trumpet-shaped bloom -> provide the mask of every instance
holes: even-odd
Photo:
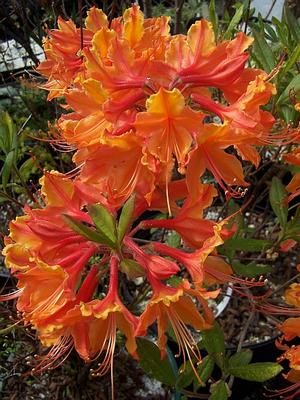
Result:
[[[183,354],[185,364],[187,356],[193,366],[193,357],[199,360],[201,359],[200,354],[198,353],[196,344],[187,326],[191,326],[196,329],[202,330],[211,327],[210,323],[200,313],[189,295],[186,295],[183,287],[172,288],[164,285],[152,278],[150,278],[153,291],[153,294],[139,320],[136,333],[138,335],[145,335],[148,327],[157,321],[158,331],[158,345],[160,349],[162,358],[166,355],[166,344],[167,340],[166,333],[169,323],[171,324],[179,347],[179,353]]]

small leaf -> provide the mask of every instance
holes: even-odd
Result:
[[[237,5],[236,11],[230,22],[226,31],[224,34],[224,39],[230,39],[232,34],[233,30],[237,29],[237,26],[241,20],[243,13],[244,9],[244,5],[242,4],[238,4],[240,5]]]
[[[170,247],[179,248],[181,244],[181,238],[179,234],[177,232],[173,231],[169,234],[167,235],[166,242]]]
[[[30,175],[34,172],[34,162],[33,158],[28,158],[19,168],[19,173],[25,182],[26,181],[28,180]]]
[[[230,357],[228,362],[229,368],[239,367],[240,366],[247,365],[251,362],[253,354],[253,352],[249,349],[244,349],[234,354]]]
[[[197,372],[201,381],[201,384],[196,378],[194,381],[194,391],[196,391],[201,387],[205,386],[206,381],[209,379],[214,369],[215,362],[214,361],[213,357],[209,355],[207,355],[207,356],[203,358],[197,368]]]
[[[101,233],[91,229],[81,222],[70,216],[62,213],[62,217],[68,226],[74,231],[85,238],[90,241],[96,242],[110,246],[114,245],[108,240],[106,236],[102,235]]]
[[[290,95],[294,96],[300,93],[300,74],[296,74],[298,75],[294,76],[290,83],[287,86],[281,94],[277,101],[276,105],[278,106],[284,103],[286,103],[290,101]]]
[[[237,238],[232,238],[228,239],[222,247],[229,250],[242,251],[260,252],[272,246],[272,242],[267,240],[257,239],[240,238],[236,237]]]
[[[219,381],[211,385],[210,389],[211,393],[209,400],[228,400],[229,390],[226,383],[222,380]]]
[[[158,347],[151,341],[145,338],[137,337],[137,350],[140,360],[139,362],[143,370],[150,376],[167,385],[174,387],[176,383],[176,376],[171,363],[168,355],[163,359],[161,359],[160,351]]]
[[[133,217],[135,204],[135,196],[133,195],[127,200],[122,209],[117,230],[118,232],[118,240],[120,244],[126,234],[130,229],[133,221]]]
[[[111,214],[105,207],[99,204],[97,204],[88,206],[88,212],[96,226],[98,231],[100,232],[102,236],[106,238],[106,243],[110,242],[113,248],[116,242],[116,226],[114,217]]]
[[[276,376],[281,372],[283,368],[279,364],[270,362],[265,362],[263,363],[256,363],[229,368],[229,373],[235,377],[250,381],[260,382],[264,382]]]
[[[129,259],[123,259],[120,264],[122,271],[123,272],[131,279],[133,279],[144,276],[145,275],[145,271],[144,270],[135,260]]]
[[[287,222],[288,214],[288,204],[283,200],[285,200],[287,196],[287,192],[284,186],[279,178],[275,177],[274,176],[271,183],[270,194],[270,202],[273,210],[278,219],[280,226],[284,228]]]
[[[202,336],[202,341],[205,348],[209,354],[213,356],[218,366],[222,369],[224,365],[225,347],[224,334],[219,324],[215,321],[213,328],[203,331]]]
[[[1,173],[2,185],[5,190],[12,172],[14,161],[14,151],[10,151],[7,155],[4,163],[2,169]]]
[[[237,275],[248,277],[250,278],[254,278],[258,276],[267,274],[271,273],[273,269],[271,265],[256,264],[254,261],[247,264],[244,264],[237,261],[232,262],[232,267],[234,271]]]

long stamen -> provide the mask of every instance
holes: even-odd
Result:
[[[179,348],[179,352],[177,355],[178,358],[182,353],[183,359],[183,370],[185,369],[186,361],[186,356],[187,356],[192,368],[195,375],[200,384],[202,383],[201,379],[194,365],[194,360],[193,362],[192,356],[197,360],[197,364],[201,362],[201,355],[199,351],[198,347],[191,333],[186,326],[182,321],[174,309],[169,309],[168,314],[174,333],[176,337]]]

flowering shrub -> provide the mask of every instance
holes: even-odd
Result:
[[[51,348],[46,355],[36,357],[32,371],[37,372],[58,366],[74,348],[87,363],[98,357],[99,365],[91,371],[94,376],[101,376],[110,370],[113,389],[113,362],[115,347],[123,344],[117,333],[122,332],[127,350],[135,359],[141,359],[136,338],[155,332],[157,345],[162,359],[167,356],[167,341],[170,336],[176,340],[183,363],[182,374],[190,368],[200,387],[206,382],[212,371],[206,376],[201,368],[204,364],[199,348],[196,332],[200,331],[208,356],[223,372],[223,377],[211,387],[211,398],[228,398],[230,392],[227,377],[231,375],[251,380],[263,381],[277,375],[282,368],[275,363],[249,364],[251,360],[237,364],[228,362],[220,328],[215,322],[210,300],[217,299],[228,281],[235,291],[248,297],[252,287],[264,287],[264,281],[242,279],[230,263],[230,256],[226,252],[226,243],[233,243],[239,229],[237,219],[252,198],[247,199],[243,206],[217,221],[206,216],[206,209],[224,195],[227,200],[244,198],[250,184],[244,176],[243,161],[254,170],[260,165],[260,151],[270,145],[280,148],[297,140],[298,131],[283,124],[281,129],[274,129],[275,117],[265,107],[276,93],[276,87],[271,81],[278,71],[266,72],[250,65],[248,50],[254,40],[240,31],[232,40],[216,41],[212,24],[203,18],[191,26],[186,34],[170,35],[169,17],[145,19],[138,5],[133,5],[120,17],[109,21],[102,11],[94,7],[89,10],[84,28],[77,28],[71,20],[58,19],[58,29],[52,30],[44,43],[46,58],[37,68],[48,80],[42,87],[49,91],[48,101],[61,96],[65,102],[62,106],[66,111],[57,122],[53,145],[74,151],[75,169],[64,175],[56,171],[46,172],[41,180],[41,189],[35,198],[40,207],[26,205],[23,215],[11,222],[3,253],[8,267],[18,281],[16,292],[1,296],[2,300],[17,298],[17,308],[25,325],[33,328],[43,345]],[[288,378],[299,382],[299,347],[294,347],[285,351],[292,368]],[[287,341],[299,335],[299,318],[292,318],[283,323],[281,328]],[[277,242],[287,251],[297,243],[294,233],[284,227]],[[298,284],[294,283],[286,294],[286,303],[299,306]],[[286,189],[292,192],[289,202],[297,195],[300,187],[298,172]],[[273,200],[274,210],[278,218],[288,205],[282,198]],[[285,156],[286,161],[299,165],[298,148]],[[174,247],[167,240],[169,231],[185,245]],[[140,232],[147,231],[151,234],[155,228],[157,237],[153,234],[150,240],[141,239]],[[221,245],[226,258],[217,254]],[[246,364],[250,373],[246,374],[242,367]]]

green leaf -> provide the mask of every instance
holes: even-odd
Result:
[[[5,190],[6,188],[13,169],[14,159],[14,151],[10,151],[7,155],[4,163],[2,169],[1,173],[2,185]]]
[[[218,16],[216,12],[215,4],[215,0],[211,0],[209,6],[209,17],[210,21],[212,24],[216,40],[217,40],[218,36]]]
[[[280,72],[280,73],[281,76],[285,76],[288,71],[293,67],[300,58],[300,41],[295,48],[294,48],[292,53],[288,58],[287,63],[286,61],[285,65]]]
[[[226,31],[224,34],[224,39],[230,39],[232,34],[233,30],[237,29],[237,26],[241,20],[243,13],[244,9],[244,5],[242,4],[238,4],[240,5],[237,5],[236,11],[230,22]]]
[[[271,48],[267,42],[265,38],[263,33],[253,30],[253,35],[255,40],[254,42],[253,49],[253,53],[265,71],[270,72],[275,66],[276,62],[275,57]]]
[[[202,341],[205,348],[209,354],[213,356],[216,363],[221,369],[224,367],[225,347],[224,334],[219,324],[215,321],[213,328],[203,331],[202,336]]]
[[[170,234],[167,235],[166,242],[170,247],[179,248],[181,244],[181,238],[177,232],[173,231],[171,231]]]
[[[135,203],[135,196],[133,195],[127,200],[122,209],[117,230],[118,232],[118,240],[120,244],[126,234],[130,229],[132,225]]]
[[[294,96],[300,93],[300,74],[297,74],[291,81],[284,90],[281,94],[276,103],[277,106],[282,105],[280,104],[286,103],[290,101],[290,95]]]
[[[222,380],[219,381],[211,385],[210,389],[211,393],[209,400],[228,400],[229,390],[226,383]]]
[[[102,235],[101,233],[91,229],[81,222],[70,216],[62,213],[62,217],[68,226],[74,231],[85,238],[90,241],[96,242],[110,246],[114,245],[108,240],[106,236]]]
[[[175,389],[180,391],[180,390],[187,387],[191,385],[195,377],[195,374],[192,367],[190,362],[186,362],[185,365],[183,363],[179,369],[179,375],[177,379],[175,387],[177,388]]]
[[[247,365],[251,362],[253,354],[253,352],[249,349],[242,349],[242,350],[232,355],[229,359],[228,364],[229,368],[233,368],[241,366]]]
[[[210,377],[214,369],[214,365],[215,365],[214,359],[211,355],[207,355],[207,356],[203,358],[197,368],[197,372],[201,381],[201,384],[196,378],[194,381],[194,391],[196,391],[201,387],[205,386],[205,384]]]
[[[6,154],[8,154],[13,148],[15,144],[16,140],[16,130],[13,121],[10,116],[7,112],[5,112],[1,115],[0,126],[0,149]]]
[[[287,4],[285,4],[284,11],[284,18],[289,29],[293,38],[298,42],[300,41],[300,25],[295,17],[289,8]]]
[[[244,276],[250,278],[254,278],[258,276],[267,274],[271,273],[273,269],[272,266],[268,265],[261,264],[257,264],[253,261],[247,264],[244,264],[238,261],[234,261],[232,264],[232,267],[235,273],[240,276]]]
[[[263,363],[256,363],[245,365],[233,367],[229,368],[229,373],[235,377],[250,381],[260,382],[264,382],[276,376],[281,372],[283,368],[279,364],[270,362],[265,362]]]
[[[34,168],[35,166],[33,158],[28,158],[19,168],[19,173],[22,177],[24,181],[26,181],[28,180],[30,175],[34,172]]]
[[[274,176],[271,183],[270,194],[269,194],[271,206],[274,212],[277,217],[280,224],[280,226],[284,228],[287,222],[288,214],[288,204],[283,200],[285,200],[287,196],[287,192],[284,186],[279,178],[275,177]]]
[[[222,247],[229,250],[242,251],[260,252],[272,246],[272,242],[267,240],[259,239],[242,238],[236,237],[237,238],[232,238],[228,239]]]
[[[122,271],[123,272],[131,279],[133,279],[144,276],[145,275],[145,271],[144,270],[135,260],[129,259],[123,259],[120,264]]]
[[[158,347],[151,341],[145,338],[137,337],[137,352],[140,358],[139,363],[143,370],[150,376],[167,385],[174,387],[177,379],[168,355],[163,359],[161,359],[160,351]]]
[[[106,243],[110,243],[110,247],[114,247],[117,240],[116,225],[114,217],[111,214],[105,207],[99,204],[97,204],[88,206],[88,212],[96,226],[100,234],[105,237]]]

